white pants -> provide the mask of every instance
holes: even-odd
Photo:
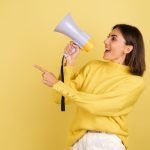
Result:
[[[122,143],[121,139],[114,134],[107,133],[101,132],[90,132],[90,131],[86,133],[80,140],[75,143],[71,149],[72,150],[125,150],[125,148],[123,144]]]

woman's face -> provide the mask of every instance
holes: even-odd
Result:
[[[105,49],[103,57],[104,59],[113,61],[114,62],[121,64],[123,64],[127,53],[129,53],[129,49],[130,50],[128,46],[128,45],[125,44],[125,40],[121,33],[119,29],[115,28],[116,29],[113,29],[104,42],[105,45]]]

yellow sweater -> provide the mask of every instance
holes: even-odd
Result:
[[[76,114],[69,134],[68,141],[68,149],[89,130],[92,131],[97,131],[109,133],[113,133],[117,135],[121,138],[124,145],[128,148],[128,131],[126,123],[126,118],[128,114],[132,109],[138,98],[143,90],[144,85],[143,78],[139,76],[133,75],[129,72],[129,67],[119,64],[111,62],[106,62],[98,60],[94,60],[86,64],[77,74],[73,75],[73,67],[69,66],[64,67],[65,83],[60,81],[56,83],[53,87],[55,90],[66,97],[67,102],[73,102],[77,107]]]

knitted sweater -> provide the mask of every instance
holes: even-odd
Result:
[[[73,102],[77,107],[75,117],[69,134],[68,141],[67,145],[68,149],[88,131],[97,131],[116,134],[122,141],[126,148],[128,147],[128,130],[126,122],[127,115],[131,111],[133,107],[140,95],[143,90],[144,86],[143,78],[139,76],[133,75],[129,72],[129,67],[124,65],[119,64],[112,62],[106,62],[98,60],[88,62],[77,74],[73,74],[73,67],[69,66],[64,66],[64,73],[65,79],[64,83],[60,81],[56,83],[53,87],[59,93],[66,97],[66,103]]]

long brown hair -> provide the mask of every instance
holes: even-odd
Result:
[[[142,76],[146,68],[145,61],[145,51],[143,38],[141,33],[138,28],[135,27],[130,25],[124,24],[119,24],[115,25],[112,29],[116,29],[115,28],[119,29],[123,36],[126,42],[126,45],[131,45],[133,46],[133,50],[128,54],[126,56],[125,61],[125,65],[129,66],[130,68],[130,72],[133,74],[137,75]]]

